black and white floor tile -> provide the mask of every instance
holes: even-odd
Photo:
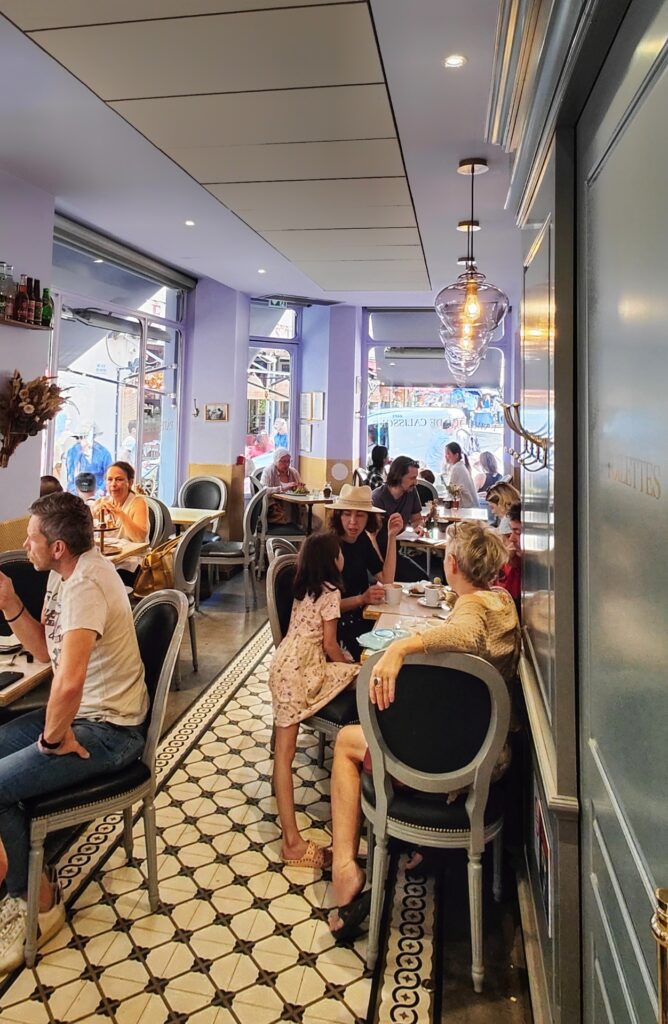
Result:
[[[269,743],[272,713],[266,683],[272,638],[264,627],[167,735],[159,750],[159,871],[162,912],[152,915],[147,902],[142,822],[135,825],[135,856],[129,864],[120,842],[120,823],[116,815],[97,822],[62,856],[59,868],[68,903],[68,925],[40,952],[35,970],[22,969],[0,985],[0,1022],[30,1024],[115,1021],[119,1024],[356,1024],[368,1021],[426,1024],[431,1018],[433,892],[428,884],[409,882],[398,871],[385,956],[373,975],[365,969],[365,938],[343,947],[334,945],[327,922],[331,883],[317,872],[282,867],[275,801],[271,795]],[[329,767],[316,767],[316,736],[303,729],[296,761],[298,822],[305,835],[321,843],[329,838]]]

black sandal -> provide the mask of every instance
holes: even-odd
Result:
[[[338,916],[343,923],[339,929],[330,931],[336,944],[348,942],[357,937],[361,931],[360,926],[369,915],[371,904],[371,889],[365,889],[346,905],[337,908]]]

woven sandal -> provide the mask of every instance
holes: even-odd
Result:
[[[317,846],[312,840],[308,840],[306,850],[301,858],[288,858],[282,857],[282,863],[287,867],[301,867],[322,870],[331,866],[332,858],[331,849]]]

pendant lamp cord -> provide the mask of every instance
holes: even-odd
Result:
[[[469,233],[469,251],[468,255],[469,259],[469,270],[471,269],[473,262],[473,230],[474,208],[474,188],[475,166],[474,161],[471,161],[471,207]]]

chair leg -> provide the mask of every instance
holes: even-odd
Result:
[[[243,568],[244,584],[244,588],[245,610],[247,614],[250,610],[250,585],[251,569],[249,564],[245,564]]]
[[[482,949],[482,875],[481,854],[468,854],[468,876],[472,963],[471,971],[474,989],[475,993],[482,993],[483,987],[484,971]]]
[[[29,967],[34,967],[37,949],[37,935],[39,904],[40,885],[43,866],[44,850],[44,837],[31,837],[31,845],[29,857],[29,865],[27,903],[26,936],[24,951],[25,964]]]
[[[371,886],[372,892],[369,922],[368,940],[366,963],[368,969],[372,970],[375,966],[379,949],[379,934],[388,861],[387,836],[383,836],[376,839],[373,857],[373,869],[371,879]]]
[[[270,753],[273,755],[275,751],[276,739],[276,726],[275,723],[272,727],[272,730],[270,740]]]
[[[201,571],[201,567],[199,567],[198,570],[195,588],[194,605],[195,611],[199,611],[200,603],[200,593]]]
[[[133,831],[132,808],[127,806],[123,811],[123,843],[127,859],[131,861],[133,854]]]
[[[158,875],[157,864],[157,846],[155,808],[153,796],[144,798],[143,809],[148,884],[149,903],[151,911],[155,913],[158,909],[159,905]]]
[[[321,769],[324,765],[325,755],[325,750],[326,736],[324,732],[320,732],[318,735],[318,745],[317,764]]]
[[[188,617],[189,630],[191,645],[193,668],[196,673],[198,670],[197,642],[196,637],[196,627],[194,614]]]
[[[367,878],[371,878],[372,876],[374,857],[374,838],[373,827],[371,821],[367,820],[366,826],[367,836],[367,857],[366,870]]]
[[[495,902],[501,902],[502,896],[503,836],[502,828],[493,840],[493,894]]]
[[[248,570],[250,578],[252,588],[252,592],[253,606],[257,608],[257,595],[256,576],[253,563],[250,563]]]

